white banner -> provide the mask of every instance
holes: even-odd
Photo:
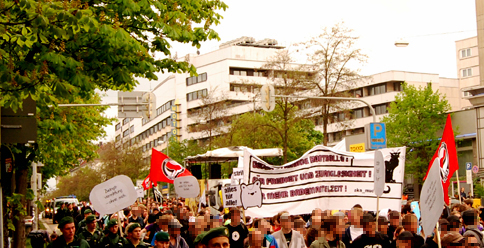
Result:
[[[241,203],[246,209],[246,215],[253,217],[271,217],[282,211],[286,210],[292,215],[305,214],[310,213],[315,208],[335,210],[347,210],[356,204],[361,204],[364,210],[376,211],[376,196],[374,192],[374,152],[356,153],[338,151],[324,146],[317,146],[304,154],[301,158],[281,166],[270,165],[246,150],[244,154],[244,183],[248,184],[246,190],[241,190]],[[383,194],[380,198],[380,209],[388,208],[394,210],[400,211],[401,207],[402,188],[405,162],[405,147],[381,149],[385,163],[385,189]],[[243,204],[245,199],[253,202],[262,198],[262,203]]]

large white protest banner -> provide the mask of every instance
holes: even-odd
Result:
[[[316,146],[296,160],[280,166],[268,164],[245,149],[244,154],[244,183],[248,184],[246,189],[241,191],[241,202],[245,209],[248,216],[255,217],[271,217],[282,211],[288,211],[293,215],[310,213],[314,208],[337,210],[347,210],[356,204],[361,204],[364,210],[376,211],[376,195],[374,191],[374,152],[356,153],[339,151],[323,146]],[[385,164],[385,189],[380,199],[380,209],[400,210],[401,206],[402,189],[405,160],[405,147],[381,149]],[[250,204],[244,204],[244,201],[250,201]]]

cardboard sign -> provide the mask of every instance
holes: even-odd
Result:
[[[222,188],[222,195],[224,208],[237,207],[242,205],[240,197],[241,193],[240,189],[240,185],[233,185],[231,186],[226,186]]]
[[[144,190],[141,186],[141,188],[137,187],[136,190],[138,199],[139,198],[143,198],[145,194]]]
[[[130,178],[124,175],[120,175],[113,178],[95,186],[91,191],[89,198],[91,202],[94,209],[102,216],[106,214],[111,214],[130,206],[135,202],[137,197],[137,193],[133,184]]]
[[[422,226],[425,234],[429,235],[432,233],[435,226],[440,217],[443,210],[444,202],[444,198],[443,191],[442,182],[440,174],[440,165],[438,160],[436,159],[432,165],[429,171],[426,179],[424,183],[421,191],[420,204],[420,209],[422,220]]]
[[[231,184],[234,185],[239,184],[242,179],[243,181],[243,168],[233,168],[233,172],[231,178]]]
[[[385,185],[385,163],[382,152],[378,150],[373,154],[375,155],[374,162],[374,190],[376,195],[378,196],[382,196],[384,191]]]
[[[181,176],[183,177],[179,177],[175,178],[174,183],[175,191],[178,196],[185,198],[194,198],[198,196],[200,192],[200,187],[197,180],[194,176]]]

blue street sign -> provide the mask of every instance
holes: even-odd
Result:
[[[472,163],[470,162],[466,162],[466,170],[472,170]]]
[[[370,123],[369,126],[370,137],[369,138],[369,149],[373,150],[378,149],[386,148],[387,146],[386,132],[386,128],[385,123]]]

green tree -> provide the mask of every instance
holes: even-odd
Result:
[[[430,83],[425,87],[418,87],[404,83],[403,90],[395,97],[395,101],[390,104],[389,114],[382,119],[382,122],[386,123],[386,130],[389,147],[407,146],[405,173],[407,175],[412,175],[417,187],[415,191],[417,198],[423,182],[423,178],[427,171],[429,163],[435,152],[440,142],[439,131],[443,129],[446,121],[446,117],[445,113],[451,110],[450,105],[442,94],[433,91]]]
[[[131,178],[134,184],[137,179],[143,179],[149,174],[149,164],[144,162],[141,149],[135,145],[123,147],[121,145],[117,146],[115,142],[108,142],[100,147],[98,151],[99,155],[99,161],[100,165],[99,172],[101,174],[103,181],[110,179],[118,175],[125,175]]]
[[[136,76],[156,80],[155,72],[186,72],[195,73],[195,68],[184,61],[176,61],[170,58],[170,42],[188,43],[198,48],[204,40],[218,39],[218,35],[211,26],[218,24],[222,18],[218,11],[228,8],[223,2],[217,0],[211,1],[158,1],[131,1],[75,0],[71,1],[49,0],[5,0],[0,3],[0,106],[15,109],[21,107],[22,100],[30,96],[37,101],[39,125],[38,145],[27,147],[20,144],[10,146],[15,158],[15,185],[3,194],[7,197],[26,195],[30,161],[42,161],[45,166],[41,171],[49,176],[61,174],[78,163],[79,159],[87,160],[95,154],[95,148],[91,141],[98,139],[103,133],[103,128],[110,121],[100,116],[101,108],[93,108],[84,112],[96,111],[87,115],[81,115],[80,110],[60,110],[51,106],[63,102],[74,103],[95,102],[95,89],[132,90],[137,83]],[[25,247],[23,214],[14,211],[14,248]],[[25,197],[20,201],[25,206]],[[69,118],[77,119],[75,124]],[[2,235],[7,238],[6,232]]]
[[[359,37],[355,36],[352,29],[345,27],[342,22],[330,28],[325,28],[321,34],[302,44],[308,55],[310,64],[309,69],[312,73],[312,88],[315,89],[315,96],[324,97],[349,97],[348,92],[355,84],[357,80],[362,78],[358,67],[366,62],[367,56],[356,45]],[[322,124],[324,137],[323,142],[326,146],[328,142],[328,135],[327,128],[334,113],[348,110],[348,102],[331,100],[314,100],[313,106],[317,105],[319,110],[317,113],[322,119]]]

